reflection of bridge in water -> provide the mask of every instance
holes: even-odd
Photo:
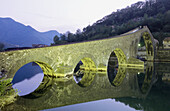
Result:
[[[81,103],[98,100],[110,98],[119,98],[126,97],[141,98],[145,98],[150,90],[151,86],[155,82],[156,78],[154,74],[154,68],[153,63],[147,63],[146,67],[145,65],[145,70],[137,69],[131,69],[125,68],[126,72],[126,76],[122,83],[119,87],[115,87],[111,85],[108,79],[108,77],[106,73],[100,74],[102,73],[96,74],[95,78],[93,82],[90,86],[86,87],[81,87],[76,84],[73,78],[69,79],[68,77],[67,80],[63,78],[49,78],[46,76],[44,80],[44,84],[41,84],[39,88],[31,94],[24,97],[17,97],[17,99],[14,104],[8,106],[4,108],[13,110],[17,109],[18,110],[36,110],[45,109],[74,104]],[[143,79],[139,77],[140,73],[145,75]]]
[[[167,79],[170,77],[165,77],[165,74],[170,74],[170,64],[169,62],[165,62],[163,63],[154,63],[154,69],[153,74],[154,72],[153,79],[153,83],[152,87],[147,96],[145,99],[141,99],[128,97],[117,98],[116,101],[118,101],[124,103],[129,106],[136,109],[136,110],[153,111],[169,111],[170,107],[169,105],[170,103],[170,95],[169,97],[170,91],[170,81]]]
[[[147,57],[147,61],[153,61],[155,55],[154,51],[153,38],[150,32],[147,27],[142,28],[122,35],[117,37],[100,40],[71,44],[51,47],[32,49],[3,52],[0,53],[0,71],[6,75],[4,80],[9,78],[13,78],[14,76],[21,67],[31,62],[38,64],[41,68],[45,76],[40,86],[32,93],[23,97],[18,97],[16,103],[13,107],[19,108],[23,103],[23,107],[31,108],[34,110],[43,109],[73,104],[91,101],[108,98],[129,97],[135,97],[142,98],[146,96],[152,84],[153,80],[153,65],[147,65],[147,67],[144,71],[144,62],[140,60],[136,59],[137,55],[139,40],[143,37],[145,42]],[[137,79],[139,74],[145,71],[145,75],[138,78],[143,78],[142,83]],[[76,85],[75,80],[79,80]],[[33,99],[26,99],[31,98]]]

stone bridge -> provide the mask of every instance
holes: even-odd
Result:
[[[114,53],[118,59],[118,64],[121,69],[121,67],[138,68],[142,68],[144,67],[144,63],[136,58],[137,57],[138,45],[141,38],[142,36],[144,39],[146,48],[147,56],[147,60],[150,61],[154,60],[155,53],[154,52],[155,49],[153,44],[154,42],[153,37],[148,28],[146,27],[142,27],[144,28],[137,28],[127,33],[123,34],[119,36],[112,37],[105,39],[78,43],[70,44],[55,46],[40,48],[29,49],[19,50],[12,51],[0,52],[0,73],[5,75],[3,79],[13,78],[16,72],[24,65],[28,63],[33,62],[37,63],[42,69],[45,75],[54,76],[52,77],[66,76],[70,74],[73,74],[78,63],[81,61],[83,62],[83,66],[81,68],[86,70],[97,71],[107,71],[109,62],[109,58],[111,58],[111,55]],[[125,77],[126,76],[119,76],[118,79]],[[117,71],[121,74],[120,75],[125,72]],[[120,81],[117,81],[117,84],[120,84]],[[92,76],[88,74],[87,77],[90,76],[88,77]],[[90,77],[89,80],[90,81]]]

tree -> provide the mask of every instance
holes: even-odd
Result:
[[[61,41],[66,41],[66,37],[63,33],[63,35],[61,35]]]
[[[68,33],[68,42],[74,42],[75,41],[75,37],[73,33]]]
[[[0,43],[0,51],[3,51],[4,45],[3,43]]]
[[[81,34],[81,30],[79,29],[77,29],[76,32],[76,34]]]
[[[57,44],[59,40],[59,37],[56,35],[53,40],[55,44]]]

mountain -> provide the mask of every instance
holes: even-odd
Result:
[[[22,47],[31,47],[33,43],[34,44],[45,44],[49,45],[54,42],[53,41],[54,36],[56,35],[60,36],[60,35],[57,31],[53,30],[45,32],[39,32],[34,29],[30,26],[25,26],[25,25],[18,22],[10,18],[0,18],[0,42],[5,44],[6,47],[13,47],[17,46]]]

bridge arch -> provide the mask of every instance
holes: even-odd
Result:
[[[52,84],[52,79],[49,77],[53,76],[54,72],[51,66],[46,63],[39,61],[32,61],[30,62],[23,62],[23,64],[21,63],[19,64],[22,64],[17,70],[14,74],[13,80],[12,81],[12,85],[14,89],[18,89],[20,91],[25,93],[22,93],[18,92],[18,95],[21,96],[35,98],[43,96],[49,89]],[[34,88],[27,88],[31,90],[24,91],[24,87],[28,87],[30,84],[30,86],[35,86]],[[35,76],[38,77],[35,82],[28,82],[31,81],[29,80],[33,81],[35,80],[30,80],[35,77]],[[29,72],[28,74],[24,72]],[[26,82],[22,83],[20,83],[24,81]],[[30,72],[28,71],[29,69],[30,71]],[[30,70],[31,69],[33,70]],[[32,73],[34,74],[31,74]]]
[[[9,72],[8,78],[13,78],[15,74],[20,68],[26,64],[30,63],[31,62],[35,62],[42,66],[44,70],[44,73],[47,74],[49,75],[47,76],[53,76],[54,73],[52,72],[54,72],[52,67],[51,66],[52,61],[51,59],[47,57],[42,55],[37,57],[38,56],[33,56],[30,58],[29,56],[31,55],[28,55],[23,58],[21,58],[17,60],[14,59],[14,64],[10,64],[11,66],[10,65],[11,69],[10,68]],[[48,68],[48,70],[45,69]]]
[[[74,68],[73,71],[74,69],[73,73],[73,77],[75,81],[79,86],[84,87],[90,86],[94,80],[96,76],[97,71],[96,62],[94,61],[94,57],[92,55],[88,54],[84,54],[78,57],[78,58],[74,64],[77,64],[72,68]]]
[[[121,85],[121,84],[123,81],[126,75],[126,69],[127,68],[123,67],[125,63],[126,65],[127,60],[125,55],[123,51],[121,50],[123,49],[117,48],[114,50],[113,49],[113,53],[112,51],[111,53],[108,61],[107,72],[109,80],[112,85],[117,87],[117,86]]]
[[[140,57],[140,54],[139,53],[143,52],[143,54],[141,55],[145,55],[144,52],[146,53],[145,59],[148,61],[153,61],[154,60],[155,52],[155,46],[154,39],[151,34],[147,31],[145,33],[144,31],[141,35],[140,40],[139,38],[138,50],[139,54],[138,52],[139,55],[136,57],[142,58],[144,57]],[[141,48],[144,46],[145,46],[145,48]]]
[[[149,33],[148,32],[144,32],[143,35],[144,40],[146,48],[147,58],[149,60],[154,60],[154,43],[153,42],[155,41],[151,39],[153,39]]]

